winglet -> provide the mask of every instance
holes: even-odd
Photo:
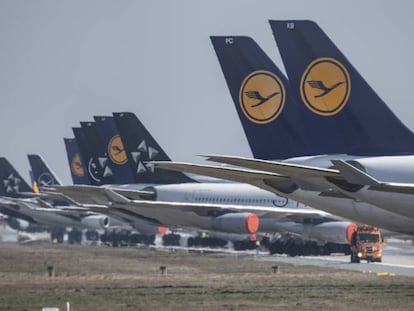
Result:
[[[331,161],[334,165],[341,173],[341,174],[348,182],[356,184],[374,186],[374,185],[378,185],[382,182],[380,182],[373,177],[359,169],[346,162],[342,160],[331,160]]]

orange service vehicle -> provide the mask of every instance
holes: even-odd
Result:
[[[382,246],[383,240],[379,229],[375,227],[367,225],[358,226],[352,235],[351,242],[351,263],[358,263],[362,260],[367,260],[367,262],[382,262]]]

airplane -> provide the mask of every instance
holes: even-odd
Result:
[[[397,184],[411,182],[414,169],[412,162],[414,147],[414,134],[397,118],[383,101],[353,67],[345,57],[329,39],[315,22],[309,21],[269,21],[277,42],[291,82],[296,90],[295,95],[298,101],[300,98],[307,108],[307,113],[313,115],[324,113],[316,110],[322,107],[322,101],[314,95],[320,91],[307,84],[314,80],[320,79],[326,84],[332,84],[336,81],[344,80],[344,85],[340,86],[330,94],[323,95],[325,106],[336,111],[325,112],[330,116],[335,118],[338,124],[336,128],[343,135],[338,139],[346,139],[350,141],[360,139],[358,148],[345,150],[347,154],[360,156],[359,158],[349,159],[338,158],[331,160],[348,182],[344,183],[343,178],[330,180],[331,184],[335,185],[337,190],[357,200],[367,202],[388,211],[413,218],[414,212],[411,206],[410,194],[400,192],[402,189],[384,185],[377,187],[380,183],[376,178]],[[343,126],[348,120],[352,120],[352,128]],[[313,53],[303,53],[305,47],[312,49]],[[334,107],[339,101],[339,97],[343,102],[340,106]],[[368,182],[372,187],[367,187],[361,182]],[[326,66],[322,75],[318,70]],[[304,37],[311,38],[306,42],[300,38]],[[312,127],[311,122],[306,123]],[[374,178],[364,178],[370,176]]]
[[[293,162],[305,164],[309,163],[328,164],[324,167],[332,167],[331,159],[351,160],[362,156],[343,154],[344,148],[349,147],[350,152],[366,149],[366,156],[377,151],[379,147],[363,147],[370,142],[363,133],[363,124],[356,123],[360,126],[359,139],[355,136],[346,140],[343,133],[337,128],[338,124],[331,120],[326,121],[327,116],[311,115],[306,107],[294,101],[287,101],[289,93],[275,102],[276,96],[266,109],[259,113],[255,110],[251,111],[254,102],[246,95],[246,91],[256,90],[266,95],[282,89],[287,93],[290,89],[283,81],[287,81],[273,63],[252,39],[245,37],[220,37],[216,36],[211,38],[213,44],[241,121],[253,153],[259,159],[225,156],[209,156],[208,159],[252,170],[276,174],[273,178],[266,177],[262,180],[255,178],[249,180],[249,172],[234,169],[211,167],[179,163],[176,170],[194,173],[203,173],[209,176],[245,182],[252,184],[325,211],[357,222],[370,224],[396,232],[413,234],[413,220],[395,213],[384,210],[374,205],[354,200],[340,192],[331,191],[335,187],[323,179],[309,174],[304,177],[299,174],[293,174],[291,169],[287,175],[286,168],[292,168]],[[274,147],[275,143],[284,149],[291,146],[288,142],[294,142],[290,152],[289,163],[280,164],[270,160],[287,159],[281,155],[281,151]],[[351,118],[355,114],[352,109],[358,109],[358,101],[352,101],[343,109],[342,114],[349,113]],[[155,163],[156,167],[174,169],[171,163]],[[317,129],[320,123],[323,131],[311,130],[305,127],[310,123]],[[343,146],[336,141],[331,145],[331,139],[339,139],[340,135]],[[401,147],[397,146],[394,152],[401,152]],[[284,106],[281,112],[277,112],[280,106]],[[228,64],[235,59],[233,67]],[[346,117],[339,124],[345,123]],[[365,101],[361,101],[364,105],[368,105]],[[308,115],[312,117],[308,123]],[[312,133],[318,137],[310,137]],[[314,154],[320,156],[305,156]],[[388,152],[393,151],[387,147]],[[301,50],[313,50],[309,48]],[[283,176],[289,176],[283,180]],[[332,125],[333,131],[329,130]],[[293,137],[289,136],[292,131]]]
[[[323,212],[308,209],[290,200],[246,184],[222,183],[198,183],[192,182],[179,184],[155,185],[147,187],[142,190],[142,186],[138,186],[140,190],[136,192],[132,189],[137,189],[137,185],[111,187],[111,191],[131,198],[131,200],[122,199],[113,193],[109,194],[107,190],[88,188],[81,195],[78,188],[71,188],[59,189],[68,196],[80,202],[98,204],[106,204],[109,195],[115,203],[125,206],[135,204],[134,213],[138,212],[138,206],[140,215],[156,220],[169,221],[179,217],[175,222],[184,225],[183,220],[189,217],[185,215],[179,216],[171,215],[169,211],[159,212],[168,206],[178,209],[178,204],[195,210],[218,208],[219,211],[208,212],[217,216],[213,226],[217,230],[224,230],[216,224],[225,221],[229,223],[224,226],[226,231],[230,230],[235,231],[230,224],[230,216],[224,215],[230,211],[246,211],[258,213],[260,219],[259,232],[291,232],[303,235],[310,239],[314,239],[339,243],[348,243],[346,232],[353,224]],[[161,149],[152,137],[134,137],[143,132],[148,132],[138,120],[134,114],[128,113],[114,113],[114,117],[122,120],[121,124],[130,124],[130,129],[126,126],[124,130],[128,135],[128,139],[124,139],[123,132],[120,131],[125,150],[131,155],[142,146],[153,149],[152,154],[157,153]],[[151,168],[146,172],[162,172],[162,170],[154,170],[149,164],[150,157],[143,159],[142,164],[131,156],[134,162],[134,172],[143,171],[142,167]],[[150,204],[159,207],[158,211],[144,209]],[[117,210],[117,212],[124,212],[111,206],[110,210]],[[199,222],[198,225],[204,229],[208,228]],[[155,202],[141,201],[133,201],[145,199]],[[239,216],[231,215],[232,221]],[[128,149],[127,144],[134,147]],[[131,213],[131,207],[127,210]],[[243,223],[242,218],[238,221]]]
[[[90,229],[95,230],[108,228],[109,224],[109,218],[101,214],[97,214],[78,206],[56,206],[36,195],[29,186],[6,158],[0,156],[0,177],[2,181],[0,184],[0,207],[2,213],[10,216],[19,218],[34,223],[48,225],[54,227],[73,227],[83,229]]]
[[[220,208],[214,208],[214,213],[210,212],[213,208],[207,209],[197,207],[193,210],[187,207],[181,210],[177,208],[176,215],[169,215],[172,209],[155,211],[146,201],[145,206],[141,206],[139,214],[137,208],[127,209],[122,199],[117,205],[119,209],[113,205],[109,208],[92,207],[95,211],[100,212],[116,217],[134,224],[144,221],[160,226],[161,225],[207,229],[222,228],[225,232],[256,233],[255,223],[257,216],[252,213],[240,213],[228,212],[229,215],[223,216]],[[134,183],[134,189],[138,189],[161,182],[182,181],[193,181],[188,177],[181,173],[161,171],[155,173],[145,161],[157,157],[169,158],[148,132],[139,131],[133,131],[138,134],[134,136],[145,135],[145,138],[138,137],[137,144],[129,138],[118,141],[118,149],[124,150],[132,157],[134,181],[142,180],[140,184]],[[113,181],[125,181],[117,175],[112,174],[111,163],[116,161],[124,163],[125,159],[121,161],[111,151],[119,151],[111,148],[110,144],[114,143],[115,136],[119,136],[119,134],[112,132],[113,137],[102,137],[108,144],[108,153],[104,152],[104,148],[96,143],[92,145],[91,140],[98,142],[96,130],[93,134],[94,122],[83,122],[80,129],[74,129],[76,140],[80,139],[81,158],[85,155],[88,163],[96,163],[93,172],[89,167],[86,171],[96,184],[102,180],[102,172],[107,171]],[[108,199],[117,198],[113,193],[107,194],[99,189],[89,186],[58,186],[60,191],[84,204],[108,204]],[[119,118],[121,124],[130,124],[131,121],[127,113],[120,113],[110,117],[105,117],[106,123],[114,122]],[[132,193],[136,196],[141,195],[147,191],[131,191],[125,188],[122,193]],[[125,133],[129,133],[132,128],[127,128]],[[98,122],[102,121],[100,117],[95,117]],[[236,220],[237,225],[228,226],[229,223],[234,224]],[[132,149],[128,149],[126,144],[130,145]],[[134,122],[138,120],[134,115]],[[144,126],[134,123],[138,127]],[[241,230],[237,229],[240,223]]]
[[[330,156],[326,157],[320,155],[329,154],[344,153],[340,156],[336,155],[331,158],[339,158],[360,167],[368,168],[383,176],[393,176],[397,182],[409,179],[408,175],[412,172],[410,160],[413,149],[414,135],[390,110],[336,47],[316,24],[310,21],[270,21],[271,26],[289,77],[297,103],[304,103],[300,107],[308,138],[316,148],[325,142],[320,136],[332,135],[336,136],[330,138],[330,144],[324,144],[318,152],[319,156],[314,158],[291,159],[286,162],[308,164],[313,162],[321,166],[321,161],[326,161],[326,167],[332,166],[330,162]],[[408,199],[397,195],[400,203],[394,204],[389,193],[381,195],[377,193],[368,195],[361,186],[346,183],[343,178],[334,177],[328,180],[330,185],[337,190],[359,200],[367,202],[392,212],[408,216],[413,214],[400,211],[398,205],[406,211],[409,206],[400,206],[408,203]],[[334,85],[336,89],[321,93],[321,84]],[[348,121],[352,119],[352,127],[346,126]],[[382,125],[383,121],[387,121],[387,128]],[[331,126],[332,118],[336,124]],[[344,83],[335,82],[342,79]],[[279,168],[276,172],[283,173]],[[303,41],[304,36],[309,39]],[[371,111],[375,110],[374,117]],[[306,190],[306,184],[302,188]]]
[[[113,215],[106,213],[110,219],[110,225],[107,229],[121,229],[130,230],[133,228],[139,232],[146,235],[165,234],[168,230],[168,228],[159,225],[159,223],[155,224],[145,219],[136,219],[133,221],[127,217],[121,217],[117,214]],[[38,184],[41,188],[57,186],[61,186],[62,184],[46,163],[42,157],[38,155],[30,154],[28,157],[34,177]],[[73,158],[69,161],[71,164],[71,171],[73,175],[77,176],[79,175],[74,173],[79,171],[86,172],[83,168],[79,170],[82,164],[78,151],[76,150],[77,146],[76,141],[72,139],[65,139],[65,142],[72,144],[70,152],[67,153],[69,158],[71,154]],[[78,165],[74,166],[74,161],[78,161]],[[64,201],[66,198],[62,198]]]

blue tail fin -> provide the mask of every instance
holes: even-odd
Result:
[[[86,173],[86,169],[85,167],[75,138],[64,138],[64,141],[70,170],[72,179],[74,184],[81,184],[90,185],[91,183]]]
[[[115,183],[120,184],[129,184],[134,182],[134,180],[128,161],[124,146],[120,136],[116,128],[114,120],[112,116],[95,116],[94,118],[96,127],[102,139],[102,143],[104,144],[105,148],[105,155],[108,159],[108,164],[113,173]]]
[[[170,159],[161,147],[155,140],[145,127],[133,113],[126,112],[122,113],[113,113],[115,123],[125,148],[131,169],[134,174],[135,183],[156,183],[165,184],[174,183],[195,182],[183,173],[164,170],[154,169],[154,165],[147,161],[170,161]]]
[[[39,187],[46,187],[54,185],[62,185],[58,179],[53,171],[49,167],[41,156],[37,154],[29,154],[28,159],[31,167],[31,171],[34,179]]]
[[[106,150],[106,146],[103,141],[99,133],[95,122],[80,122],[82,131],[86,146],[89,153],[90,159],[88,163],[88,171],[90,175],[98,185],[114,184],[116,181],[112,170],[109,164],[109,159]]]
[[[316,23],[304,20],[294,20],[290,21],[269,21],[286,69],[295,99],[298,104],[307,137],[312,148],[312,154],[343,153],[358,155],[387,155],[410,154],[414,153],[414,135],[393,113]]]
[[[297,106],[292,99],[290,87],[286,78],[253,39],[243,36],[214,36],[210,37],[220,64],[251,149],[255,158],[266,159],[283,159],[296,156],[309,155],[308,142],[303,136],[304,129],[299,117]]]
[[[16,197],[20,197],[19,192],[33,192],[33,190],[10,163],[6,158],[0,156],[0,196]]]
[[[72,128],[79,150],[81,157],[81,161],[83,162],[85,169],[85,173],[88,177],[91,185],[98,185],[96,186],[102,185],[102,171],[100,165],[96,163],[94,159],[83,130],[80,126],[75,128]]]
[[[77,142],[75,138],[64,138],[64,141],[66,149],[69,165],[70,170],[72,179],[74,184],[80,184],[91,185],[89,177],[86,171],[86,167],[84,165],[83,159],[80,152]]]

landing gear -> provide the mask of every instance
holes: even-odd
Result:
[[[50,233],[50,235],[52,242],[62,244],[64,240],[64,230],[60,229],[52,229]]]
[[[269,248],[270,254],[286,254],[293,257],[296,256],[310,256],[325,255],[329,255],[333,253],[339,253],[350,254],[350,250],[349,245],[342,244],[328,243],[320,245],[315,242],[311,241],[305,241],[299,238],[293,237],[289,237],[286,239],[279,239],[274,241],[269,244]]]
[[[351,257],[350,262],[353,263],[360,263],[360,259],[353,253],[351,253]]]
[[[81,244],[82,242],[82,232],[83,231],[72,228],[72,229],[68,234],[68,242],[71,244]]]
[[[179,246],[180,244],[180,240],[181,236],[176,234],[170,233],[172,234],[167,234],[162,237],[164,247],[165,246]]]
[[[219,238],[211,237],[202,237],[199,236],[195,237],[189,237],[187,243],[188,247],[224,247],[228,242],[225,240]]]

